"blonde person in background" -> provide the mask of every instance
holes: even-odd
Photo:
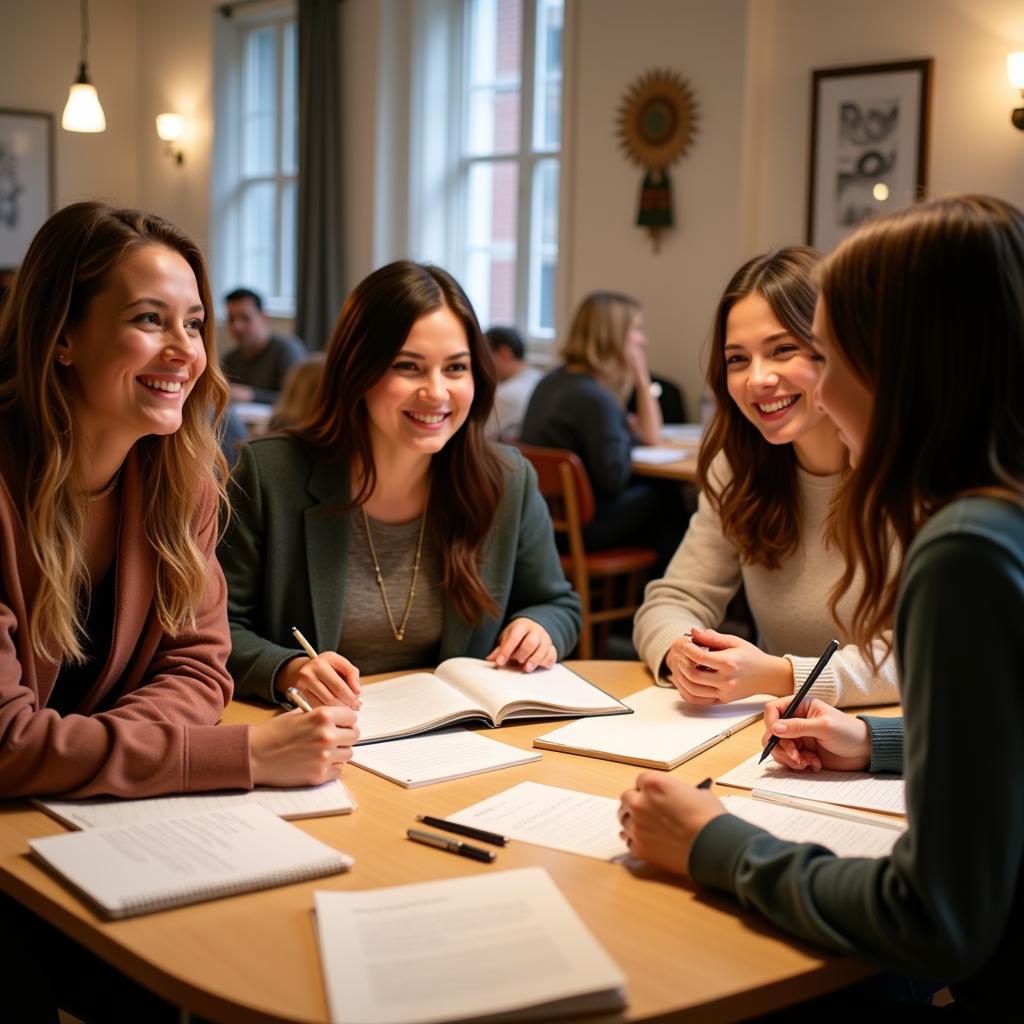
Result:
[[[656,445],[661,438],[662,418],[657,399],[652,394],[642,310],[636,299],[613,292],[594,292],[580,304],[560,353],[565,363],[547,375],[536,385],[523,421],[521,436],[523,444],[566,449],[580,456],[595,494],[596,514],[584,530],[584,543],[589,551],[631,544],[656,547],[662,569],[678,544],[685,528],[681,490],[671,482],[633,478],[631,452],[635,444]],[[635,387],[638,409],[635,418],[626,414],[625,403]]]
[[[280,397],[275,405],[267,426],[268,431],[275,432],[294,425],[306,418],[313,406],[323,374],[326,360],[326,353],[319,352],[309,356],[301,362],[292,367],[285,379]]]
[[[756,694],[790,695],[801,686],[829,639],[836,634],[842,645],[812,688],[812,694],[836,706],[878,704],[897,700],[894,663],[884,652],[885,636],[875,641],[876,669],[852,642],[849,617],[861,594],[862,577],[854,576],[838,607],[840,625],[830,615],[827,596],[844,569],[839,552],[827,545],[823,534],[830,501],[849,462],[836,428],[813,401],[822,365],[810,342],[816,292],[813,278],[820,255],[807,247],[789,247],[750,259],[732,276],[719,303],[714,321],[706,383],[716,400],[716,411],[707,429],[699,458],[700,494],[698,510],[664,577],[649,584],[634,626],[634,645],[659,681],[674,686],[690,703],[707,704],[737,700]],[[757,628],[758,644],[715,630],[742,584]]]
[[[355,741],[354,714],[344,707],[281,716],[258,726],[216,724],[232,695],[225,583],[214,553],[226,471],[217,444],[216,423],[227,402],[227,387],[215,360],[212,300],[202,255],[192,241],[160,217],[86,201],[66,207],[48,219],[31,243],[0,319],[0,799],[41,795],[144,797],[172,793],[317,783],[337,776]],[[0,932],[15,937],[23,968],[3,996],[11,1020],[52,1019],[83,951],[31,919],[16,924],[17,906],[4,905]],[[131,1011],[98,983],[87,999],[87,1020],[156,1020],[157,1013]]]

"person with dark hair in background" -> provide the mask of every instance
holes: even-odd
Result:
[[[535,387],[544,374],[527,362],[525,345],[519,332],[513,327],[493,326],[484,333],[490,346],[497,379],[492,417],[488,424],[487,431],[489,437],[513,440],[518,440],[524,414]]]
[[[270,404],[276,402],[289,369],[306,358],[307,352],[302,342],[294,336],[283,336],[272,333],[269,315],[265,313],[261,296],[252,290],[239,287],[225,296],[229,331],[237,346],[221,358],[221,366],[229,382],[232,400],[238,402],[260,402]]]
[[[561,570],[547,507],[539,494],[533,469],[515,449],[496,446],[483,436],[493,402],[494,372],[489,350],[467,297],[456,281],[442,269],[401,260],[373,272],[346,299],[329,344],[322,383],[309,416],[279,437],[260,438],[244,446],[229,489],[235,511],[218,550],[230,588],[228,601],[233,647],[229,665],[240,693],[279,702],[293,685],[313,704],[358,704],[359,674],[427,666],[454,655],[482,657],[531,670],[550,666],[574,648],[581,623],[580,603]],[[313,660],[297,649],[290,628],[296,624],[320,654]]]

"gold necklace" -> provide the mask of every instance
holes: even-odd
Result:
[[[396,640],[400,642],[404,639],[405,631],[411,611],[420,565],[429,501],[429,488],[428,486],[427,499],[421,521],[411,577],[411,584],[400,626],[396,628],[379,562],[373,541],[365,507],[361,507],[362,517],[378,585],[389,625]]]
[[[87,503],[92,503],[100,500],[108,496],[119,484],[122,470],[120,466],[117,471],[106,486],[97,492],[91,493],[86,493],[85,496]]]

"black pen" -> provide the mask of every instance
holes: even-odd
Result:
[[[432,833],[412,828],[408,828],[406,837],[411,840],[469,858],[487,863],[493,862],[496,856],[494,852],[470,845],[459,840],[455,840]]]
[[[781,721],[792,717],[816,680],[824,669],[832,656],[838,648],[839,642],[834,639],[829,642],[821,656],[792,700],[780,717]],[[757,764],[762,763],[770,754],[779,741],[780,737],[772,735],[762,752]]]
[[[505,846],[508,841],[507,837],[481,829],[453,822],[427,815],[417,815],[417,820],[427,825],[446,831],[462,835],[494,845]]]
[[[696,788],[706,790],[710,790],[712,783],[712,777],[707,777],[703,780],[697,784]]]

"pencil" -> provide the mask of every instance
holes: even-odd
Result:
[[[313,709],[304,695],[296,687],[289,687],[286,692],[287,698],[297,707],[306,712],[311,712]]]
[[[831,639],[821,656],[792,700],[780,717],[781,721],[792,717],[816,680],[824,669],[832,656],[838,648],[839,644],[837,640]],[[762,763],[770,754],[779,741],[779,737],[773,735],[766,745],[757,763]]]
[[[291,627],[292,634],[302,647],[309,658],[314,659],[318,657],[317,653],[297,627]]]

